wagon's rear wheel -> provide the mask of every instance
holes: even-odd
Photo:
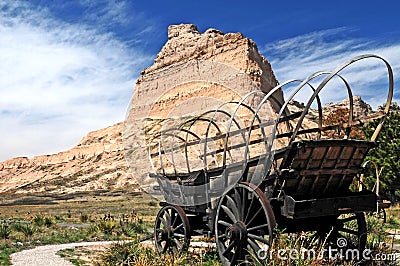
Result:
[[[216,240],[219,256],[223,264],[234,265],[248,261],[251,261],[253,257],[260,261],[264,259],[271,245],[273,237],[273,230],[276,224],[274,215],[271,207],[269,201],[260,189],[249,183],[239,183],[232,189],[223,195],[218,204],[215,222],[215,232]]]
[[[180,206],[172,205],[167,205],[162,208],[159,212],[156,218],[154,232],[155,244],[156,248],[159,253],[171,252],[176,254],[181,252],[187,250],[190,242],[190,227],[188,219],[184,211]]]
[[[334,220],[330,222],[327,222],[326,226],[321,230],[316,232],[313,239],[314,240],[308,248],[315,247],[320,248],[324,244],[333,248],[346,251],[349,250],[358,250],[360,255],[357,257],[346,257],[342,259],[349,260],[357,260],[362,259],[361,254],[365,250],[367,239],[367,229],[365,217],[364,213],[352,213],[350,214],[343,214],[338,217]],[[353,256],[353,252],[343,252],[343,254],[348,254],[348,256]],[[354,252],[355,256],[358,255]]]
[[[361,252],[365,249],[367,238],[367,229],[365,217],[364,213],[352,213],[350,214],[345,214],[338,217],[332,230],[330,238],[330,242],[340,248],[349,249],[357,249]]]

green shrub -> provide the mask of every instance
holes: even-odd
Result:
[[[37,216],[33,217],[32,221],[36,226],[40,227],[44,225],[45,221],[45,217],[41,215],[35,215]]]
[[[32,221],[36,226],[40,227],[44,226],[49,227],[55,224],[56,222],[57,221],[53,218],[46,216],[40,215],[36,215],[32,220]]]
[[[136,236],[139,233],[143,233],[146,231],[146,227],[143,224],[139,223],[131,222],[127,222],[129,223],[121,223],[119,227],[119,233],[120,235],[124,235],[130,237]]]
[[[49,227],[55,224],[56,222],[56,220],[50,217],[46,217],[48,216],[44,217],[44,225],[47,227]]]
[[[98,225],[99,224],[93,224],[88,228],[84,230],[90,235],[92,235],[100,231],[100,229]]]
[[[8,223],[3,222],[1,223],[0,224],[0,238],[4,239],[8,239],[12,231],[12,229]]]
[[[389,215],[387,218],[387,224],[398,227],[400,226],[400,220],[394,216],[393,215]]]
[[[80,217],[81,218],[79,218],[82,223],[85,223],[89,221],[90,216],[87,214],[82,214],[81,212]]]
[[[135,257],[140,256],[141,252],[137,243],[131,242],[126,243],[118,243],[114,244],[107,249],[102,255],[101,253],[99,260],[94,264],[99,266],[106,265],[135,265],[134,263]]]
[[[205,265],[209,266],[214,265],[222,265],[219,261],[217,253],[213,250],[205,251],[201,255],[193,253],[186,253],[177,255],[167,254],[160,255],[152,249],[141,246],[136,238],[135,241],[118,243],[111,246],[99,256],[98,260],[94,262],[94,265],[99,266],[117,265],[126,266],[130,265],[147,266],[151,265],[158,266],[192,265]]]
[[[38,231],[36,226],[29,224],[31,223],[26,223],[18,222],[16,223],[15,223],[13,227],[15,231],[22,233],[26,238],[30,238],[31,237]]]
[[[114,220],[103,220],[98,223],[99,230],[105,234],[111,235],[116,228],[117,226],[117,222]]]

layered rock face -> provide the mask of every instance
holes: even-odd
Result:
[[[117,124],[100,130],[92,132],[87,135],[72,149],[52,155],[35,156],[31,159],[25,158],[15,158],[0,163],[0,193],[4,192],[19,193],[50,192],[59,194],[64,193],[71,193],[83,191],[110,190],[121,188],[136,188],[130,175],[123,156],[122,141],[121,137],[123,125],[121,122]]]
[[[360,118],[369,116],[373,114],[373,112],[372,108],[369,104],[362,100],[360,96],[353,96],[353,109],[354,117]],[[342,108],[346,108],[349,109],[349,102],[350,102],[349,98],[347,98],[340,102],[336,103],[329,103],[324,106],[324,113],[327,114],[336,109]]]
[[[45,155],[32,158],[15,158],[0,163],[0,193],[46,193],[70,193],[85,191],[124,189],[137,190],[138,186],[135,179],[146,173],[149,162],[146,149],[137,143],[143,140],[143,119],[155,119],[164,118],[170,115],[171,107],[179,105],[177,116],[186,113],[188,109],[208,109],[210,102],[201,99],[213,99],[217,102],[224,102],[239,99],[251,90],[258,89],[267,92],[278,84],[270,65],[264,57],[258,53],[257,45],[251,40],[243,37],[241,33],[223,33],[214,29],[210,29],[203,33],[199,32],[195,25],[183,24],[168,27],[168,40],[155,59],[153,65],[143,70],[134,90],[130,113],[130,126],[137,127],[130,137],[136,141],[131,143],[133,167],[129,170],[125,160],[122,134],[125,125],[121,123],[87,134],[73,149],[52,155]],[[371,108],[359,98],[355,97],[355,114],[359,117],[371,112]],[[336,108],[349,106],[345,101],[338,105],[328,104],[324,111],[328,112]],[[307,118],[310,125],[315,126],[316,112],[311,110]],[[283,93],[279,90],[274,94],[278,107],[283,101]],[[302,103],[294,102],[288,107],[292,111],[298,111],[302,108]],[[196,98],[195,102],[188,99]]]
[[[182,99],[193,97],[212,97],[223,102],[229,100],[240,98],[251,90],[260,89],[266,93],[278,84],[269,63],[258,51],[257,45],[250,38],[244,38],[241,33],[229,33],[225,34],[215,29],[208,29],[205,33],[200,33],[194,24],[182,24],[180,25],[173,25],[168,28],[168,40],[155,59],[153,65],[143,70],[134,90],[133,103],[131,106],[136,110],[130,111],[137,117],[148,117],[154,103],[159,98],[165,96],[157,107],[157,116],[165,110],[169,110],[174,105],[177,98]],[[283,102],[283,94],[281,89],[274,94],[278,104]],[[246,74],[241,79],[240,74]],[[222,85],[223,89],[215,84]],[[169,91],[169,96],[164,94]],[[176,89],[177,85],[182,87]],[[224,88],[229,90],[223,91]]]
[[[243,37],[241,33],[229,33],[225,34],[212,28],[201,34],[194,25],[187,24],[169,26],[168,31],[168,40],[156,57],[153,65],[143,70],[137,82],[126,121],[126,128],[124,132],[124,142],[127,154],[126,158],[134,177],[139,181],[142,186],[152,187],[151,182],[155,180],[148,178],[148,173],[153,171],[157,166],[149,162],[148,150],[157,134],[154,129],[168,129],[173,128],[185,120],[216,108],[227,102],[238,102],[247,94],[252,91],[260,90],[266,93],[271,91],[278,83],[267,60],[259,54],[257,46],[252,40]],[[279,109],[283,101],[283,94],[281,90],[276,90],[273,95],[276,100],[269,108],[270,114]],[[253,96],[245,103],[255,108],[265,94],[260,93]],[[208,128],[199,126],[196,135],[201,136]],[[240,121],[251,120],[253,113],[247,112],[252,116]]]
[[[210,29],[203,33],[199,32],[195,25],[187,24],[173,25],[168,28],[168,40],[155,59],[153,65],[143,70],[134,90],[133,103],[133,124],[138,123],[149,115],[154,118],[166,116],[172,106],[182,104],[178,109],[184,114],[186,106],[197,109],[208,108],[207,103],[197,100],[196,105],[186,99],[206,97],[222,102],[240,98],[251,90],[258,89],[268,92],[278,84],[270,65],[264,57],[259,54],[256,44],[250,39],[243,37],[241,33],[229,33],[225,34],[215,29]],[[149,164],[146,156],[140,156],[143,147],[135,146],[137,157],[135,163],[136,167],[130,171],[125,161],[121,135],[124,125],[120,123],[113,126],[90,133],[79,142],[77,146],[67,151],[52,155],[37,156],[31,159],[25,158],[17,158],[8,160],[0,164],[0,192],[22,193],[34,192],[70,193],[79,191],[108,190],[124,188],[137,189],[132,173],[140,172],[142,165]],[[282,102],[283,95],[281,90],[274,94],[278,103]],[[134,139],[140,139],[140,132],[134,132]]]
[[[195,25],[189,24],[183,24],[169,26],[168,31],[168,40],[155,59],[154,64],[143,71],[138,83],[144,80],[150,75],[173,64],[186,62],[192,60],[203,60],[219,62],[230,66],[244,72],[249,75],[254,82],[266,93],[271,89],[276,86],[278,82],[273,73],[269,63],[263,56],[259,54],[257,46],[251,39],[243,37],[242,33],[229,33],[225,34],[218,30],[214,29],[208,29],[204,34],[200,33]],[[282,92],[280,92],[280,99],[282,99]]]

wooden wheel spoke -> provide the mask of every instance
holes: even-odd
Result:
[[[172,226],[174,226],[178,218],[179,214],[176,212],[173,213],[175,214],[174,217],[173,221],[171,225]]]
[[[255,196],[254,198],[254,195],[251,199],[249,206],[247,209],[247,213],[246,216],[243,221],[244,221],[245,225],[246,223],[246,222],[249,216],[251,208],[252,208]]]
[[[183,227],[183,223],[182,223],[176,227],[172,229],[172,232],[174,232]]]
[[[261,211],[262,210],[264,209],[260,206],[260,207],[257,212],[253,215],[249,222],[245,222],[246,226],[250,225],[258,215]]]
[[[222,220],[218,220],[218,224],[221,224],[227,227],[231,226],[233,225],[227,222]]]
[[[175,238],[174,237],[174,241],[176,245],[177,245],[179,249],[182,249],[183,245],[182,243]]]
[[[223,252],[223,254],[222,252],[223,256],[226,256],[227,253],[231,251],[234,247],[235,245],[235,241],[231,241],[230,243]]]
[[[228,203],[229,206],[230,204],[230,207],[233,213],[237,220],[240,220],[240,216],[238,206],[237,208],[236,204],[232,198],[228,195],[226,196]]]
[[[164,210],[166,211],[164,212],[166,217],[167,226],[171,226],[171,216],[168,212],[168,210]]]
[[[168,226],[166,220],[161,217],[159,217],[160,220],[164,226],[165,229],[167,226]]]
[[[247,189],[242,189],[242,220],[245,221],[245,218],[244,218],[246,210],[247,201],[248,193]]]
[[[232,222],[236,223],[237,221],[237,219],[236,219],[234,214],[232,212],[227,206],[221,205],[222,208],[228,216],[232,221]]]
[[[185,235],[177,233],[173,233],[173,236],[184,238],[185,236]]]
[[[355,235],[358,235],[358,231],[353,230],[348,228],[341,228],[339,231]]]
[[[248,234],[248,237],[252,239],[254,239],[268,245],[268,246],[270,245],[270,241],[262,237],[254,235],[255,234]]]
[[[222,239],[226,237],[226,234],[220,234],[222,235],[218,236],[218,239]]]
[[[245,211],[244,207],[245,203],[243,199],[242,200],[241,195],[240,197],[241,191],[235,190],[233,197],[236,203],[237,207],[239,211],[239,217],[237,217],[241,220],[243,220],[244,216],[244,211]],[[243,190],[244,192],[244,189]]]
[[[260,224],[262,225],[255,226],[247,229],[247,231],[251,231],[256,230],[263,228],[267,228],[268,226],[268,224]]]
[[[251,247],[256,253],[257,255],[257,252],[262,248],[256,244],[252,239],[248,238],[247,237],[247,241]]]

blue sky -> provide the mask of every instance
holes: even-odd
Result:
[[[54,0],[0,0],[0,136],[1,140],[0,161],[13,157],[55,153],[73,147],[87,132],[123,121],[136,80],[143,68],[152,64],[154,57],[167,40],[167,28],[169,24],[195,23],[202,32],[209,28],[216,28],[224,32],[241,32],[256,42],[261,52],[271,63],[278,80],[282,81],[292,78],[303,78],[317,70],[331,70],[351,57],[365,53],[375,53],[383,56],[392,64],[397,82],[400,76],[400,4],[396,1],[275,1],[140,1],[72,0],[68,1]],[[359,87],[355,94],[360,94],[375,107],[383,102],[385,85],[384,69],[369,64],[357,72],[351,81]],[[332,94],[327,98],[333,101],[339,99],[338,95]],[[395,95],[397,101],[400,97],[398,91]]]

